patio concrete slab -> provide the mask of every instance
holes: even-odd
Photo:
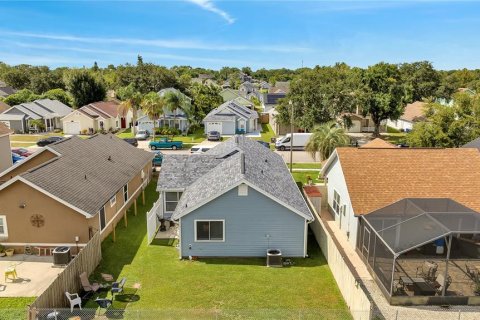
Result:
[[[53,266],[53,256],[44,256],[40,257],[32,255],[17,254],[11,257],[0,257],[0,270],[2,273],[0,276],[0,297],[35,297],[41,294],[63,270],[65,268]],[[9,279],[5,280],[3,271],[10,266],[15,266],[18,279]]]

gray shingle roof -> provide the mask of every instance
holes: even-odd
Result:
[[[134,147],[113,135],[97,135],[85,140],[77,137],[73,137],[51,145],[49,147],[62,155],[20,176],[48,192],[92,216],[96,214],[101,207],[127,183],[142,170],[145,165],[153,159],[153,154]]]
[[[159,179],[159,191],[167,185],[172,189],[185,189],[173,215],[174,218],[183,215],[188,209],[197,205],[209,198],[228,190],[244,180],[283,203],[313,219],[312,215],[301,193],[288,170],[282,157],[266,148],[257,142],[243,136],[236,136],[220,144],[203,154],[190,156],[184,155],[182,157],[166,155]],[[242,173],[242,161],[245,165],[245,173]],[[188,166],[181,165],[188,162]]]
[[[205,117],[203,121],[210,121],[215,120],[214,116],[221,117],[234,115],[248,119],[256,119],[259,117],[257,112],[248,108],[237,103],[233,100],[224,103],[218,107],[214,109]],[[229,120],[229,118],[222,119],[218,118],[217,117],[218,121],[225,120]]]
[[[478,138],[477,138],[473,140],[462,146],[464,148],[476,148],[480,149],[480,137]]]
[[[208,156],[204,154],[202,155],[181,155],[177,154],[175,155],[165,155],[162,164],[162,169],[160,173],[157,186],[157,190],[179,189],[183,189],[187,187],[200,177],[204,175],[219,164],[223,160],[217,159],[216,155],[212,155]]]
[[[46,108],[52,112],[56,117],[63,117],[67,115],[73,111],[73,109],[68,106],[57,100],[45,99],[34,100],[35,103],[40,105]]]

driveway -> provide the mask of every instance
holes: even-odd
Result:
[[[40,257],[33,255],[16,254],[11,257],[4,257],[0,258],[0,270],[4,270],[11,266],[15,266],[18,279],[8,279],[5,281],[3,274],[0,278],[0,297],[35,297],[40,295],[65,268],[59,267],[53,267],[53,256],[44,256]]]

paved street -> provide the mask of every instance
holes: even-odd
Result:
[[[293,163],[308,163],[319,162],[313,160],[311,156],[305,151],[293,151]],[[161,151],[166,154],[190,154],[190,149],[175,150],[162,149]],[[285,162],[290,162],[290,151],[275,151],[276,153],[281,155]],[[148,145],[148,141],[139,141],[138,147],[149,151]],[[211,145],[212,147],[218,144],[220,142],[205,141],[200,144],[203,145]]]

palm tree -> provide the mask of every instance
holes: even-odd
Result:
[[[164,96],[166,107],[169,111],[174,113],[174,128],[175,126],[175,121],[177,121],[177,110],[181,110],[184,111],[185,104],[185,100],[186,100],[184,96],[181,92],[177,91],[167,91]]]
[[[149,118],[153,120],[153,125],[154,127],[153,132],[153,141],[155,141],[155,128],[156,123],[159,118],[160,114],[162,114],[165,104],[165,100],[161,97],[155,92],[151,92],[146,94],[142,100],[141,104],[140,104],[143,111]]]
[[[133,85],[129,84],[128,86],[120,88],[117,93],[117,95],[122,101],[118,109],[119,113],[125,116],[131,109],[132,113],[132,123],[133,121],[132,130],[134,137],[136,132],[135,124],[137,119],[137,112],[141,102],[142,98],[140,92],[136,91]]]
[[[349,144],[349,138],[346,134],[344,129],[340,127],[334,122],[328,122],[321,125],[315,127],[309,140],[305,148],[310,154],[315,161],[318,152],[321,161],[326,160],[337,147],[345,146]]]

